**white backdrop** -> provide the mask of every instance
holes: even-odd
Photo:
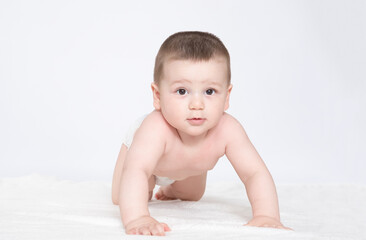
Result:
[[[62,179],[110,181],[123,136],[131,121],[152,110],[152,95],[150,91],[155,56],[162,42],[172,33],[185,30],[209,31],[220,37],[231,54],[233,88],[229,112],[241,122],[272,174],[277,183],[366,183],[365,170],[366,144],[366,97],[366,1],[360,1],[192,1],[97,1],[83,0],[71,1],[1,0],[0,8],[0,177],[13,177],[36,173],[55,176]],[[227,160],[223,158],[209,175],[209,181],[239,181]]]

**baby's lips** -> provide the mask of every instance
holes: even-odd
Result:
[[[188,120],[202,120],[206,118],[198,117],[191,117],[193,118],[188,118]]]
[[[186,120],[190,123],[188,124],[190,124],[194,126],[199,126],[203,124],[206,120],[205,118],[191,118]]]

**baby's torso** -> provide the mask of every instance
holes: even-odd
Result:
[[[223,128],[222,130],[221,121],[219,124],[208,132],[204,140],[197,144],[190,146],[183,144],[177,132],[174,128],[170,128],[167,134],[167,142],[164,153],[160,159],[153,173],[154,175],[166,177],[176,180],[182,180],[188,177],[202,174],[213,168],[221,156],[222,157],[225,153],[225,149],[226,143]]]

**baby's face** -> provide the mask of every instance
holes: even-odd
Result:
[[[218,123],[223,113],[229,107],[229,97],[232,86],[228,84],[227,64],[224,58],[217,58],[206,61],[178,60],[171,60],[165,63],[161,81],[159,85],[151,84],[154,91],[154,105],[156,109],[160,110],[167,121],[171,125],[179,131],[192,136],[198,136],[204,134]]]

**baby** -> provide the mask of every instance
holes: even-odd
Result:
[[[201,32],[179,32],[169,37],[162,45],[156,57],[154,72],[154,81],[151,85],[153,96],[153,105],[155,110],[146,116],[136,124],[129,138],[122,145],[114,172],[112,187],[112,199],[114,204],[119,205],[123,224],[127,234],[156,235],[165,235],[165,231],[170,231],[169,226],[156,220],[149,215],[148,202],[152,197],[152,193],[156,183],[161,186],[155,196],[159,200],[167,200],[178,199],[185,201],[197,201],[201,199],[205,190],[207,171],[213,169],[220,157],[225,154],[244,184],[252,207],[253,217],[246,225],[252,226],[288,229],[281,224],[276,189],[272,178],[264,163],[249,139],[241,124],[232,116],[224,112],[229,108],[229,99],[232,88],[229,53],[221,41],[213,34]]]

